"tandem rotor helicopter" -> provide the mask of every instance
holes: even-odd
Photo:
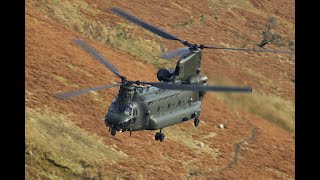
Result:
[[[121,79],[121,82],[115,84],[90,88],[58,94],[55,96],[60,99],[64,99],[90,92],[120,86],[119,93],[112,102],[105,116],[105,123],[112,135],[115,136],[117,131],[129,131],[131,136],[132,131],[147,130],[161,130],[155,134],[155,140],[163,141],[165,136],[161,129],[169,126],[194,119],[194,125],[198,126],[200,122],[199,118],[201,111],[201,104],[206,91],[251,93],[253,88],[247,87],[207,86],[207,76],[200,74],[201,70],[202,50],[206,48],[213,49],[233,50],[267,52],[292,53],[292,51],[281,51],[261,49],[230,48],[192,44],[145,22],[133,16],[118,8],[111,8],[110,10],[117,15],[130,21],[166,39],[179,41],[187,47],[172,51],[161,56],[166,59],[179,58],[175,68],[161,69],[157,71],[157,77],[160,82],[143,82],[136,80],[130,80],[123,76],[113,65],[100,55],[97,51],[84,41],[80,39],[75,39],[74,43],[78,45]]]

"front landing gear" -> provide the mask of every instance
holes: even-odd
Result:
[[[164,141],[165,137],[165,135],[160,131],[162,130],[161,128],[159,133],[158,131],[155,135],[155,140],[158,140],[156,141],[160,140],[161,142]]]
[[[201,121],[197,118],[195,118],[194,123],[194,124],[196,127],[199,126],[200,122]]]
[[[116,134],[116,129],[115,128],[111,128],[111,135],[115,136]]]

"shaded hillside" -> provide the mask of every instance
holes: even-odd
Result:
[[[170,62],[156,57],[161,54],[172,49],[183,47],[178,43],[163,39],[124,20],[104,10],[114,6],[119,7],[183,39],[196,43],[223,46],[256,48],[262,37],[261,33],[269,16],[277,17],[278,25],[273,31],[280,33],[283,39],[294,42],[294,1],[288,0],[263,2],[254,0],[234,1],[230,0],[226,1],[210,0],[201,2],[193,1],[135,1],[61,0],[27,0],[26,5],[26,165],[26,179],[78,179],[82,178],[109,179],[127,178],[134,179],[187,179],[192,178],[263,179],[294,179],[294,106],[295,100],[294,73],[294,56],[283,54],[238,52],[215,50],[203,50],[202,72],[209,77],[209,84],[228,85],[251,85],[255,91],[250,95],[241,95],[217,93],[207,93],[202,105],[201,124],[197,129],[191,121],[165,128],[166,140],[161,143],[154,140],[154,134],[158,131],[144,131],[134,132],[131,138],[128,133],[118,133],[115,137],[111,136],[103,121],[104,115],[111,101],[117,93],[117,88],[90,93],[66,101],[58,100],[52,96],[56,93],[119,82],[118,78],[71,41],[75,38],[81,38],[94,47],[126,77],[143,81],[156,81],[157,68],[174,66],[175,62]],[[282,50],[289,49],[288,44],[279,45],[269,44],[266,48]],[[228,127],[224,129],[217,128],[221,122]]]

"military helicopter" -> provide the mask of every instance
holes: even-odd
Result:
[[[132,131],[147,130],[161,130],[155,134],[155,140],[164,141],[165,136],[161,129],[169,126],[194,119],[194,125],[199,126],[200,122],[199,118],[201,111],[201,104],[206,91],[252,93],[252,87],[209,86],[206,84],[208,76],[200,75],[201,69],[202,49],[206,48],[266,52],[274,52],[287,53],[289,52],[261,49],[228,48],[193,44],[183,40],[145,22],[133,16],[118,8],[110,8],[112,12],[166,39],[181,41],[180,42],[187,47],[172,51],[161,56],[162,58],[171,59],[175,57],[179,58],[175,68],[161,69],[157,71],[157,77],[160,82],[143,82],[136,80],[129,80],[125,77],[108,61],[104,58],[92,47],[84,41],[76,38],[73,42],[92,56],[121,79],[119,83],[109,85],[90,88],[64,93],[60,93],[56,95],[57,98],[64,99],[90,92],[120,86],[119,93],[112,102],[105,116],[105,123],[112,135],[115,136],[117,131],[129,131],[131,136]]]

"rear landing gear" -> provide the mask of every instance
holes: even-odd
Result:
[[[199,126],[200,122],[201,121],[197,118],[195,118],[194,123],[194,124],[196,127]]]
[[[155,135],[155,139],[156,141],[160,139],[160,133],[158,131]]]
[[[160,131],[162,130],[161,128],[159,133],[158,131],[155,135],[155,140],[158,140],[156,141],[160,140],[161,142],[164,141],[165,137],[165,135]]]

